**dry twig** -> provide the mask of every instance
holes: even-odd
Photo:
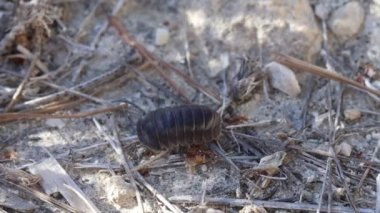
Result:
[[[326,165],[326,168],[324,176],[323,184],[321,189],[319,201],[318,206],[317,213],[319,213],[322,207],[323,201],[323,196],[325,191],[326,185],[326,184],[330,184],[330,180],[331,176],[330,172],[331,164],[331,159],[333,158],[328,158]],[[331,212],[331,208],[330,204],[331,204],[329,201],[328,208],[328,212]],[[329,193],[330,195],[330,190]]]
[[[143,185],[154,195],[166,206],[172,211],[176,213],[180,213],[183,211],[181,211],[167,200],[164,196],[160,193],[151,185],[147,182],[145,180],[141,175],[140,173],[136,172],[135,171],[135,176],[137,180],[138,181]]]
[[[367,92],[380,96],[380,91],[375,89],[369,88],[359,83],[348,78],[338,74],[338,73],[330,71],[314,65],[295,58],[293,57],[281,54],[275,54],[275,61],[289,67],[297,69],[301,71],[308,72],[323,77],[344,83],[349,85],[357,89],[366,91]]]
[[[325,191],[326,186],[328,183],[328,204],[327,211],[331,213],[331,163],[332,159],[337,159],[334,147],[335,143],[335,137],[337,128],[339,113],[341,113],[337,111],[336,122],[332,123],[332,112],[333,112],[332,108],[331,85],[331,81],[329,81],[327,86],[328,90],[327,89],[328,95],[328,105],[329,111],[328,115],[329,127],[329,145],[334,152],[333,154],[333,158],[328,157],[326,164],[326,172],[324,178],[323,184],[321,190],[317,213],[319,213],[321,209],[323,202],[323,198]],[[328,41],[326,24],[325,20],[322,21],[323,37],[323,48],[328,49]],[[322,49],[321,54],[325,61],[326,68],[329,70],[334,70],[327,56],[327,52]],[[350,195],[348,195],[349,202],[352,203]],[[340,110],[340,105],[338,105],[338,110]],[[356,207],[352,204],[354,208],[356,212]],[[336,161],[336,165],[340,163]],[[339,102],[342,100],[340,98]]]
[[[332,92],[331,85],[331,81],[329,81],[328,85],[328,97],[329,117],[328,115],[329,123],[329,127],[330,132],[329,137],[329,145],[331,150],[333,150],[333,158],[336,164],[338,176],[343,183],[343,186],[346,192],[346,196],[352,208],[357,212],[357,208],[352,196],[345,178],[344,171],[342,167],[339,159],[337,156],[335,148],[338,125],[340,119],[341,107],[343,97],[344,89],[341,89],[338,96],[338,100],[336,114],[335,119],[333,124],[332,119],[332,104],[333,102],[331,94]],[[362,88],[362,87],[367,88],[362,85],[343,76],[341,76],[334,72],[328,70],[334,70],[332,65],[328,56],[328,45],[327,28],[326,23],[323,19],[322,23],[323,33],[323,43],[324,49],[321,50],[321,54],[325,62],[327,70],[326,70],[326,74],[332,74],[329,79],[338,80],[343,83],[357,87]],[[332,198],[331,195],[331,191],[329,191],[328,198],[328,211],[330,211]],[[323,191],[321,195],[323,197]],[[328,188],[331,190],[331,187]],[[329,179],[331,180],[331,176]]]
[[[91,47],[95,47],[102,34],[105,32],[109,25],[109,22],[107,21],[103,23],[103,24],[100,28],[100,30],[99,30],[91,44]],[[125,0],[118,0],[116,4],[115,4],[113,9],[112,10],[111,15],[114,16],[118,13],[124,4],[125,2]]]
[[[43,84],[56,89],[61,90],[64,92],[66,92],[76,96],[82,97],[95,102],[103,104],[109,104],[109,102],[99,98],[97,98],[93,96],[85,94],[79,91],[77,91],[71,88],[68,88],[61,86],[55,84],[41,79],[44,79],[42,78],[37,78],[39,79],[33,78],[31,78],[30,81],[36,81]],[[16,77],[23,78],[22,76],[13,72],[5,70],[2,70],[2,71],[12,75]],[[23,50],[23,54],[31,55],[34,57],[35,57],[29,50],[25,49]],[[37,60],[38,62],[38,57]]]
[[[357,184],[356,188],[358,192],[361,188],[371,169],[371,167],[367,167],[362,176],[360,179],[360,181],[358,185]],[[373,153],[371,158],[371,162],[375,162],[374,161],[376,157],[376,148],[374,152],[375,153]]]
[[[97,1],[94,7],[91,11],[89,15],[84,19],[75,37],[75,40],[78,40],[84,27],[94,15],[95,11],[102,2],[101,0]],[[89,49],[95,49],[97,44],[98,44],[100,38],[104,33],[107,29],[109,24],[106,20],[106,22],[102,23],[100,29],[94,37],[90,45]],[[85,66],[86,63],[87,65],[89,61],[88,59],[93,57],[92,53],[88,58],[82,61],[81,62],[78,69],[75,72],[73,77],[73,81],[75,82],[79,76]],[[124,0],[118,0],[118,1],[114,6],[112,11],[112,15],[116,15],[120,10],[124,4]]]
[[[19,101],[20,97],[20,96],[26,85],[29,80],[29,79],[32,74],[35,67],[36,61],[37,61],[37,57],[34,57],[31,63],[23,80],[18,87],[13,95],[13,96],[10,102],[6,107],[4,111],[7,112],[11,110],[12,110],[13,106]]]
[[[376,195],[377,199],[376,206],[376,213],[380,213],[380,174],[378,174],[376,179],[377,185],[377,190]]]
[[[34,212],[38,207],[38,206],[28,200],[22,198],[17,195],[10,190],[5,188],[6,187],[1,187],[0,190],[0,207],[4,207],[10,209],[11,209],[16,212]],[[4,212],[6,213],[5,209],[4,211],[1,211],[0,212]],[[0,210],[2,210],[2,208],[0,208]]]
[[[40,176],[31,174],[24,171],[23,170],[15,169],[8,168],[0,164],[0,174],[3,174],[5,179],[12,182],[26,186],[32,186],[36,184],[41,181],[41,177]]]
[[[27,109],[29,111],[34,108],[39,107],[45,109],[43,110],[39,109],[39,112],[46,111],[52,112],[61,109],[66,109],[77,105],[81,100],[77,101],[65,103],[69,99],[75,96],[84,97],[93,101],[98,102],[105,103],[105,101],[83,93],[81,92],[87,92],[98,93],[101,89],[106,90],[113,86],[117,85],[129,77],[122,75],[128,70],[125,70],[121,67],[117,67],[117,68],[106,73],[102,75],[96,77],[71,88],[66,88],[58,86],[42,80],[44,78],[39,78],[41,81],[41,83],[56,88],[62,89],[62,91],[28,101],[21,104],[16,105],[15,108],[19,110],[23,110]],[[34,55],[30,51],[24,48],[23,53],[27,58]],[[11,74],[18,77],[22,77],[12,72],[6,71],[6,73]],[[111,83],[109,82],[114,81],[111,86],[108,86],[107,83]],[[50,105],[48,107],[45,105]]]
[[[240,171],[240,168],[227,156],[226,155],[222,149],[217,145],[217,142],[213,142],[209,144],[210,149],[223,158],[223,160],[224,160],[233,168],[238,172]]]
[[[203,93],[212,100],[219,104],[221,103],[220,97],[216,95],[195,81],[178,69],[172,65],[162,60],[149,51],[135,39],[116,17],[110,15],[109,20],[110,24],[116,29],[125,42],[134,48],[136,48],[142,56],[144,56],[146,60],[150,63],[169,84],[188,102],[190,102],[183,89],[177,86],[172,79],[171,80],[160,66],[162,66],[166,69],[170,69],[176,74],[181,77],[185,80],[191,85],[198,90]]]
[[[252,123],[245,123],[233,125],[229,125],[224,128],[228,129],[240,128],[249,127],[263,127],[273,125],[280,123],[285,123],[285,120],[281,119],[276,119],[274,120],[268,120],[260,121]]]
[[[338,124],[340,120],[342,102],[344,91],[344,89],[341,89],[338,95],[338,100],[336,114],[335,119],[333,125],[331,122],[330,126],[330,130],[332,130],[332,132],[330,132],[330,136],[329,143],[330,149],[332,149],[334,154],[333,153],[333,158],[336,164],[338,176],[342,182],[344,188],[346,192],[346,196],[352,208],[357,212],[357,208],[355,202],[351,193],[345,177],[344,171],[341,164],[339,159],[337,156],[335,148],[337,135],[336,137],[338,128]],[[330,84],[328,84],[329,88],[329,102],[330,108],[332,105],[331,89]],[[331,205],[331,198],[332,200],[330,193],[332,192],[329,192],[329,209]],[[329,62],[328,59],[325,59],[328,67],[332,67]],[[330,112],[329,119],[331,120],[331,114]],[[329,111],[332,112],[332,108],[331,107]]]
[[[31,61],[36,60],[35,64],[37,68],[39,68],[42,72],[46,74],[49,73],[48,67],[34,54],[29,50],[23,46],[18,44],[17,49],[20,53],[22,53],[25,58],[30,60]]]
[[[74,37],[74,40],[77,41],[81,38],[82,34],[85,30],[86,25],[88,25],[91,20],[93,20],[94,15],[96,10],[98,7],[102,2],[101,0],[98,0],[94,5],[90,11],[90,12],[84,19],[81,23]]]
[[[115,106],[111,106],[103,108],[90,111],[77,113],[73,114],[51,114],[37,113],[31,112],[9,113],[4,113],[0,114],[0,123],[4,123],[18,120],[22,120],[43,119],[56,118],[67,119],[80,118],[93,116],[98,114],[102,114],[102,113],[115,111],[127,107],[126,103]]]
[[[240,199],[224,198],[206,197],[205,202],[209,205],[220,205],[234,207],[242,207],[248,205],[256,205],[261,206],[265,208],[280,209],[296,210],[311,211],[315,211],[318,209],[318,205],[301,203],[293,203],[273,201],[256,200]],[[189,204],[198,204],[202,201],[200,196],[183,195],[181,196],[174,196],[169,198],[169,200],[176,203]],[[331,213],[339,213],[343,212],[348,213],[355,212],[350,208],[342,206],[331,206]],[[361,208],[357,209],[362,213],[375,213],[374,209],[367,209]],[[322,207],[321,210],[323,211],[327,211],[327,207]]]
[[[100,211],[90,199],[86,197],[84,193],[61,166],[57,160],[46,150],[50,156],[50,157],[37,164],[29,166],[29,170],[33,173],[41,176],[43,181],[42,180],[41,184],[43,188],[46,193],[51,194],[57,192],[61,193],[63,197],[67,200],[70,205],[79,210],[85,212],[98,213]]]
[[[134,187],[138,204],[141,212],[143,213],[145,211],[144,210],[140,193],[138,189],[130,167],[128,163],[127,162],[127,158],[125,158],[118,135],[116,129],[116,125],[114,125],[114,130],[115,130],[114,134],[116,134],[115,137],[111,137],[110,135],[106,133],[100,125],[95,118],[93,120],[95,124],[98,129],[108,140],[108,142],[114,150],[118,156],[120,162],[128,175],[132,185]],[[114,117],[113,120],[114,122]]]
[[[87,99],[93,101],[97,103],[104,104],[110,104],[110,102],[93,96],[82,93],[83,92],[76,91],[72,89],[57,85],[56,84],[45,81],[41,81],[42,83],[51,87],[57,89],[69,92],[70,93]]]
[[[158,159],[159,159],[168,154],[169,152],[169,150],[165,151],[164,151],[155,156],[142,164],[137,165],[139,166],[134,167],[133,171],[139,171],[147,168]]]
[[[96,88],[99,88],[99,85],[101,85],[117,78],[123,75],[126,71],[124,68],[120,67],[116,67],[116,68],[106,73],[70,88],[71,90],[83,92],[90,91]],[[17,110],[22,110],[34,108],[38,106],[60,100],[61,99],[65,98],[67,99],[72,97],[73,95],[69,92],[65,91],[61,91],[43,97],[32,99],[34,100],[27,101],[21,104],[16,105],[14,108]]]
[[[6,180],[0,179],[0,184],[4,185],[5,186],[13,187],[25,193],[29,194],[29,195],[42,201],[47,203],[52,204],[61,209],[65,211],[74,213],[78,213],[80,212],[76,209],[68,205],[53,198],[48,195],[29,187],[24,186],[16,184]]]
[[[106,135],[103,129],[98,122],[94,119],[93,119],[98,129],[107,137],[110,144],[118,155],[122,163],[122,165],[130,177],[131,182],[133,185],[134,177],[141,184],[143,185],[154,195],[166,206],[172,211],[177,213],[181,211],[174,206],[162,195],[152,186],[148,183],[145,180],[138,172],[133,171],[129,168],[133,168],[132,164],[124,155],[120,145],[120,141],[111,137],[107,134]],[[135,185],[136,189],[136,193],[138,193],[138,190],[136,184]],[[142,201],[141,201],[140,208],[144,208],[142,206]],[[115,132],[116,136],[118,135]]]

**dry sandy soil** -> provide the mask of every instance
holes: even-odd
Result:
[[[343,212],[375,212],[379,198],[380,177],[376,178],[380,171],[380,96],[374,95],[380,93],[380,1],[266,0],[251,1],[205,0],[184,1],[174,0],[87,1],[55,0],[10,1],[0,0],[0,186],[0,212],[68,212],[72,211],[97,212],[180,212],[312,212],[320,211]],[[191,103],[206,105],[223,116],[223,131],[217,141],[225,156],[215,153],[206,146],[181,147],[167,152],[152,152],[136,139],[136,122],[148,112],[168,106],[187,105]],[[345,77],[346,81],[336,81],[332,77],[308,73],[306,69],[282,65],[276,62],[278,53],[294,57]],[[237,170],[223,158],[231,160],[240,169]],[[363,87],[350,83],[347,78]]]

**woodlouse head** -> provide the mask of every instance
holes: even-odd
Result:
[[[139,119],[136,126],[137,127],[137,131],[138,137],[141,143],[142,144],[146,147],[154,151],[159,151],[160,149],[159,144],[151,140],[150,139],[148,134],[149,134],[148,132],[144,130],[144,124],[146,121],[146,116],[145,118]]]

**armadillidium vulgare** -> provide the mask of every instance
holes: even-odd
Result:
[[[197,105],[183,105],[185,106],[166,107],[149,113],[137,122],[137,133],[141,143],[151,149],[156,151],[168,149],[178,146],[184,146],[194,144],[199,144],[211,142],[211,141],[219,136],[221,132],[221,119],[218,113],[205,106]]]

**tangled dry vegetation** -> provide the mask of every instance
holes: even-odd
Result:
[[[141,0],[94,1],[48,0],[14,1],[0,0],[0,21],[7,24],[0,25],[0,212],[254,212],[380,212],[380,122],[379,118],[380,76],[378,56],[380,47],[377,37],[380,21],[376,14],[380,7],[376,2],[341,0],[337,1],[299,0],[275,1],[217,0],[213,1]],[[148,112],[163,107],[190,103],[206,105],[218,112],[223,118],[223,129],[216,146],[210,149],[206,144],[155,153],[143,146],[136,136],[136,121]]]

